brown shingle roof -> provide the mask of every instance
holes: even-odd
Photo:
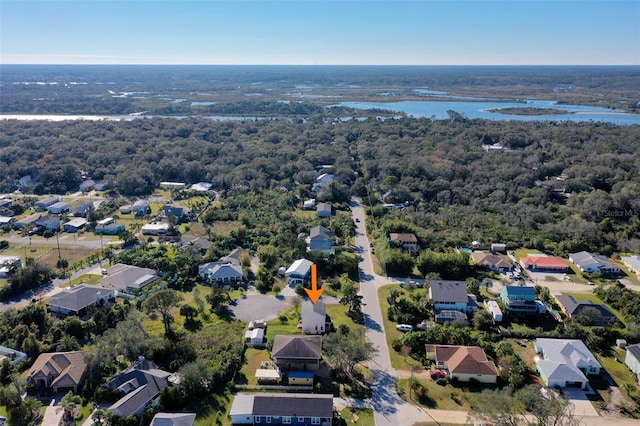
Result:
[[[30,369],[28,377],[55,377],[52,386],[60,385],[67,386],[79,385],[86,368],[86,363],[84,357],[84,353],[80,351],[68,352],[45,353],[40,355]]]
[[[436,361],[443,361],[448,363],[449,371],[453,374],[469,374],[498,375],[494,362],[488,360],[482,348],[475,346],[460,346],[438,345],[427,345],[427,352],[435,352]]]
[[[391,242],[392,241],[398,241],[404,243],[417,243],[417,237],[412,233],[391,233],[389,234]]]

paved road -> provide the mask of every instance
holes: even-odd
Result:
[[[389,353],[377,291],[380,286],[391,283],[388,278],[375,275],[369,247],[369,241],[366,235],[364,209],[359,198],[353,198],[351,204],[352,214],[356,223],[356,235],[355,240],[358,252],[364,259],[360,264],[361,273],[360,292],[363,297],[363,311],[365,319],[366,337],[378,351],[369,364],[370,370],[373,374],[372,397],[369,402],[374,412],[375,425],[380,426],[395,426],[403,424],[399,418],[399,411],[410,406],[399,398],[395,388],[396,377],[395,371],[391,366]]]

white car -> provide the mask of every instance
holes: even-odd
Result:
[[[412,325],[406,324],[398,324],[396,327],[396,329],[402,332],[410,332],[414,329]]]

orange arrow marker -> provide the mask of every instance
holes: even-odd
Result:
[[[311,264],[311,289],[304,288],[311,301],[315,304],[325,289],[322,288],[318,289],[317,285],[316,264]]]

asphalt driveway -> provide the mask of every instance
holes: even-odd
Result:
[[[291,297],[257,294],[249,294],[243,298],[237,300],[229,306],[230,311],[234,314],[235,317],[243,321],[250,321],[259,319],[270,320],[278,317],[279,314],[287,310],[291,304]]]

